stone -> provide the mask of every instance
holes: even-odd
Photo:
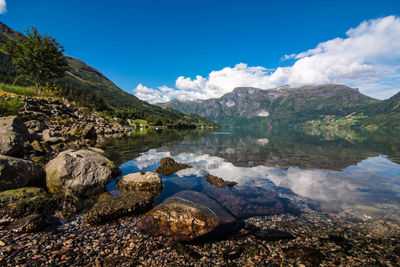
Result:
[[[121,197],[114,198],[108,193],[103,193],[93,207],[86,213],[84,218],[84,222],[90,225],[94,226],[103,224],[109,221],[112,221],[125,216],[132,215],[138,215],[143,213],[151,209],[154,199],[154,195],[148,192],[138,191],[133,194],[124,195]]]
[[[193,167],[192,166],[185,164],[175,162],[175,160],[169,157],[166,157],[160,160],[160,166],[156,169],[156,173],[163,174],[161,175],[169,176],[178,171],[184,169],[189,168]]]
[[[222,207],[212,199],[201,193],[187,190],[178,193],[146,213],[138,223],[138,227],[149,234],[166,236],[176,241],[190,241],[199,238],[204,238],[213,236],[217,234],[225,234],[240,227],[240,223]]]
[[[37,232],[43,230],[46,226],[47,225],[45,219],[42,214],[34,214],[30,215],[15,221],[10,224],[7,228],[9,230],[16,233],[28,233]]]
[[[108,159],[99,153],[89,150],[81,150],[77,151],[71,150],[67,150],[57,155],[57,157],[50,161],[45,168],[47,176],[47,186],[50,192],[54,194],[63,194],[66,192],[70,192],[79,197],[82,196],[87,196],[103,192],[107,183],[108,183],[120,173],[119,169]]]
[[[11,156],[19,157],[23,156],[27,147],[27,142],[31,140],[31,137],[24,123],[20,119],[15,116],[9,116],[7,117],[0,117],[0,154]]]
[[[29,186],[35,186],[40,187],[45,185],[45,172],[41,166],[34,162],[17,158],[1,155],[0,156],[0,191],[17,188]]]
[[[153,172],[139,172],[137,173],[133,173],[126,175],[119,179],[116,185],[119,190],[124,193],[128,193],[133,191],[133,192],[138,190],[151,191],[157,193],[161,193],[163,186],[162,182],[158,174]]]

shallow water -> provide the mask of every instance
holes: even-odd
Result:
[[[181,190],[193,190],[210,194],[227,194],[238,195],[246,200],[246,210],[251,204],[257,212],[253,213],[239,213],[247,217],[255,215],[262,215],[263,206],[268,205],[268,201],[262,201],[263,193],[275,191],[281,196],[299,200],[316,209],[336,213],[343,213],[363,219],[380,218],[384,217],[400,221],[400,139],[397,133],[358,134],[346,132],[341,134],[325,132],[302,133],[294,131],[230,131],[204,132],[194,131],[180,132],[163,130],[146,135],[127,137],[112,141],[102,146],[110,155],[112,159],[121,163],[120,168],[124,174],[141,171],[155,171],[162,157],[173,157],[177,162],[191,164],[193,168],[182,170],[168,177],[161,176],[164,184],[164,191],[157,203]],[[238,182],[234,188],[217,189],[206,182],[203,176],[208,173],[220,177],[227,181]],[[108,190],[115,195],[120,194],[113,183],[109,183]]]

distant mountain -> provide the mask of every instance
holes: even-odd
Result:
[[[385,129],[400,130],[400,92],[386,100],[376,102],[356,108],[350,113],[343,116],[322,116],[316,120],[308,121],[302,125],[302,127],[315,132],[315,129],[321,130],[333,130],[343,128],[363,128],[369,130],[378,130]]]
[[[155,121],[159,121],[170,124],[212,125],[216,125],[195,115],[189,115],[169,108],[164,109],[141,100],[135,96],[124,91],[118,87],[104,75],[96,69],[77,59],[71,57],[67,57],[70,68],[65,78],[58,80],[59,86],[65,89],[65,94],[88,103],[95,100],[95,104],[104,103],[113,109],[114,113],[127,113],[132,114],[137,118]],[[11,62],[11,58],[0,50],[0,82],[5,83],[14,83],[17,74]],[[24,35],[12,29],[6,25],[0,22],[0,44],[5,44],[8,39],[16,41]]]
[[[264,90],[250,87],[239,87],[219,98],[197,101],[181,101],[175,100],[165,103],[157,104],[162,107],[168,107],[176,109],[186,113],[194,113],[223,125],[231,127],[252,126],[256,127],[269,125],[274,126],[278,125],[283,126],[294,125],[311,120],[317,119],[322,115],[345,115],[353,111],[359,107],[380,102],[377,100],[361,94],[358,90],[343,85],[327,84],[328,85],[309,86],[305,86],[298,88],[282,87],[275,89]]]

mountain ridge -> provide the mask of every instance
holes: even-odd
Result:
[[[277,89],[262,89],[251,87],[237,87],[232,92],[225,94],[219,98],[210,99],[198,101],[182,101],[176,100],[165,103],[157,103],[162,107],[171,107],[187,113],[194,113],[206,118],[214,121],[224,126],[236,127],[244,124],[248,124],[250,119],[256,125],[262,123],[266,125],[290,125],[317,118],[321,115],[344,115],[353,111],[358,107],[378,102],[378,100],[369,97],[362,94],[356,89],[348,87],[344,85],[332,84],[324,84],[326,85],[304,86],[298,88],[284,87]]]

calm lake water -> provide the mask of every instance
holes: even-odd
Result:
[[[303,202],[316,209],[327,212],[342,213],[364,219],[384,217],[400,221],[400,133],[356,133],[349,131],[324,132],[312,131],[305,133],[283,130],[268,131],[262,130],[257,131],[221,130],[216,132],[198,131],[177,131],[161,130],[112,140],[101,146],[111,158],[119,164],[123,174],[141,171],[155,171],[162,157],[172,157],[178,162],[194,166],[167,177],[163,176],[164,190],[157,203],[179,191],[188,189],[203,192],[213,191],[214,194],[239,194],[254,205],[268,205],[268,201],[263,201],[263,192],[275,191],[281,195]],[[233,189],[226,188],[214,193],[216,189],[205,181],[204,177],[207,173],[220,177],[227,181],[238,182]],[[120,194],[116,188],[114,183],[110,183],[107,189],[114,195]],[[262,215],[262,209],[254,213],[245,213],[246,216]]]

